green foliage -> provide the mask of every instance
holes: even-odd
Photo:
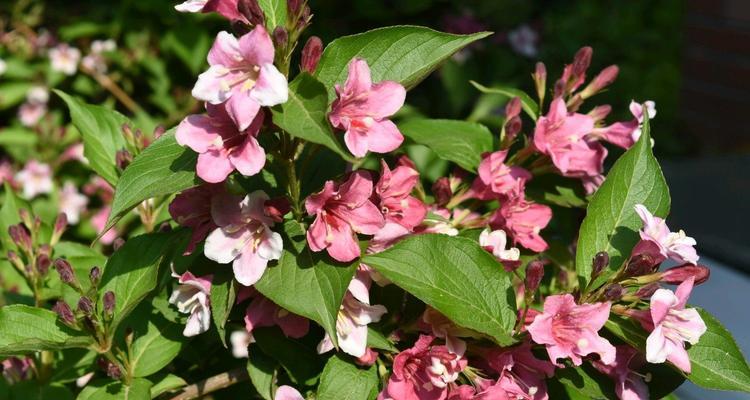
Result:
[[[128,360],[134,377],[147,377],[163,369],[176,357],[186,342],[182,335],[183,325],[171,322],[154,309],[148,302],[142,304],[122,324],[132,329],[134,338]]]
[[[509,98],[517,97],[521,100],[522,108],[532,120],[536,120],[539,116],[539,106],[530,96],[521,90],[512,87],[500,86],[496,85],[491,88],[482,85],[471,80],[472,85],[477,88],[480,92],[490,94],[499,94]]]
[[[225,326],[230,313],[235,303],[237,293],[236,292],[237,289],[232,271],[228,268],[221,268],[214,271],[211,289],[211,303],[210,303],[212,318],[221,340],[226,348],[226,330]]]
[[[398,124],[399,130],[407,137],[420,144],[427,146],[443,159],[454,162],[468,171],[476,171],[478,166],[481,161],[483,153],[492,151],[493,139],[492,133],[483,125],[476,123],[454,120],[426,119],[410,119],[402,123]]]
[[[91,339],[87,336],[68,327],[59,322],[56,313],[50,310],[22,305],[10,305],[0,307],[0,356],[5,356],[29,353],[42,350],[57,350],[74,347],[85,347],[91,343]]]
[[[317,398],[321,400],[369,400],[373,399],[377,396],[379,380],[375,365],[365,368],[361,368],[339,356],[334,356],[329,359],[321,375],[320,382],[317,392]]]
[[[313,385],[317,380],[323,367],[321,358],[314,349],[307,346],[295,339],[288,338],[277,328],[261,328],[253,331],[253,335],[262,352],[277,360],[287,373],[293,382],[302,385]],[[254,351],[253,346],[250,347],[249,354]]]
[[[365,256],[362,262],[374,268],[392,282],[442,313],[458,325],[469,328],[493,338],[499,344],[508,345],[513,343],[512,332],[516,317],[515,297],[509,275],[492,256],[481,248],[478,243],[469,239],[436,234],[425,234],[407,238],[387,250],[380,253]]]
[[[151,398],[151,391],[152,383],[145,379],[134,379],[129,386],[119,381],[96,381],[89,384],[84,388],[78,396],[76,400],[142,400]]]
[[[247,369],[251,382],[260,396],[266,400],[273,400],[273,386],[278,364],[274,359],[268,356],[260,350],[257,346],[253,346],[249,353]]]
[[[277,26],[284,27],[286,26],[287,14],[287,2],[283,0],[258,0],[258,4],[265,15],[265,19],[266,27],[269,33],[273,32]]]

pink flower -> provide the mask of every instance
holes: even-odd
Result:
[[[47,107],[46,103],[38,103],[26,102],[19,107],[18,112],[18,117],[22,125],[26,127],[34,127],[47,112]]]
[[[209,69],[200,75],[192,91],[194,98],[216,105],[226,102],[226,108],[230,116],[240,130],[245,130],[257,116],[261,106],[269,107],[286,102],[288,97],[288,86],[286,78],[273,64],[274,56],[274,48],[270,37],[262,25],[257,25],[252,31],[242,36],[239,40],[232,35],[223,31],[219,33],[208,55]]]
[[[34,363],[32,358],[24,356],[19,357],[10,357],[3,360],[0,363],[2,374],[8,384],[13,385],[24,380],[28,380],[33,377],[34,369]]]
[[[681,262],[697,264],[699,258],[694,247],[697,243],[692,237],[686,236],[685,232],[681,230],[677,232],[670,232],[670,231],[664,219],[652,215],[644,205],[639,204],[634,207],[643,222],[643,227],[639,232],[642,240],[651,242],[657,245],[662,256]]]
[[[633,121],[617,122],[607,127],[595,129],[595,135],[601,137],[605,140],[620,147],[627,149],[631,147],[640,138],[642,131],[642,126],[644,119],[643,109],[647,111],[650,119],[654,118],[656,114],[655,103],[652,101],[647,101],[641,104],[631,100],[630,106],[630,110],[634,117]]]
[[[75,185],[71,181],[66,181],[59,195],[58,204],[59,210],[66,215],[68,223],[73,225],[78,223],[80,219],[80,214],[85,211],[88,203],[88,197],[79,193]]]
[[[81,53],[79,49],[69,46],[68,44],[62,43],[49,50],[49,56],[52,70],[60,72],[66,75],[74,75],[77,70],[78,63],[81,57]]]
[[[249,176],[257,174],[265,165],[266,157],[265,152],[256,139],[264,120],[264,113],[255,111],[253,122],[243,129],[239,129],[224,107],[210,104],[206,104],[207,115],[191,115],[185,118],[179,125],[176,132],[176,140],[180,145],[189,147],[199,154],[196,169],[197,175],[204,180],[211,183],[216,183],[224,181],[230,173],[236,169],[244,175]]]
[[[248,23],[247,19],[238,11],[238,0],[187,0],[182,3],[175,6],[174,8],[180,12],[197,13],[203,13],[216,12],[231,21],[235,21],[237,20]]]
[[[521,185],[532,178],[531,174],[523,168],[504,164],[507,154],[507,150],[502,150],[485,155],[478,168],[478,172],[479,178],[475,180],[472,189],[478,198],[484,200],[488,200],[496,198],[500,195],[505,195],[514,190],[519,186],[519,180]]]
[[[257,190],[242,198],[229,194],[217,197],[212,201],[211,208],[212,217],[218,228],[209,234],[205,242],[204,253],[206,257],[219,263],[226,264],[232,262],[235,277],[240,284],[250,286],[259,280],[263,274],[270,260],[278,260],[282,254],[283,245],[281,234],[271,231],[270,227],[274,224],[273,220],[265,214],[264,203],[268,200],[268,196],[263,191]]]
[[[564,176],[573,177],[593,177],[601,175],[603,168],[603,161],[607,154],[607,150],[599,143],[588,137],[594,129],[594,121],[591,116],[577,113],[568,113],[565,102],[562,98],[556,98],[551,104],[547,115],[538,119],[534,135],[534,146],[541,152],[550,156],[555,166]]]
[[[382,170],[380,178],[375,188],[376,196],[379,202],[380,208],[385,218],[386,222],[395,222],[411,230],[422,222],[427,213],[427,206],[411,194],[419,180],[419,173],[415,170],[406,166],[399,166],[391,171],[385,161],[381,160]]]
[[[608,375],[615,380],[615,392],[620,400],[645,400],[649,399],[649,395],[648,388],[641,375],[634,370],[643,366],[644,362],[643,357],[633,348],[627,345],[619,345],[615,347],[617,353],[614,364],[606,365],[597,361],[592,363],[595,368]]]
[[[459,337],[472,337],[477,338],[476,333],[468,329],[463,328],[456,325],[441,313],[428,306],[422,316],[422,322],[425,326],[421,328],[431,331],[432,335],[438,338],[444,339],[447,347],[452,352],[458,354],[463,354],[466,349],[466,342]]]
[[[71,160],[75,160],[80,162],[84,164],[88,164],[88,160],[84,157],[84,147],[83,143],[76,143],[67,147],[60,158],[60,162],[65,162]]]
[[[336,184],[332,181],[327,181],[322,191],[311,195],[305,200],[305,206],[308,214],[317,216],[307,232],[307,240],[311,249],[316,252],[326,249],[331,257],[342,262],[350,262],[360,256],[360,248],[357,240],[356,233],[371,235],[379,231],[383,226],[385,221],[377,206],[370,201],[373,190],[373,183],[369,172],[358,170],[350,174],[346,181],[340,184]]]
[[[239,303],[248,298],[253,298],[246,309],[244,319],[246,332],[252,335],[253,329],[263,327],[279,326],[285,336],[295,338],[300,338],[306,335],[309,330],[309,320],[298,315],[292,313],[276,304],[261,294],[251,287],[245,287],[240,289],[237,301]]]
[[[290,386],[282,385],[277,390],[274,397],[274,400],[305,400],[304,398],[297,390]]]
[[[27,199],[31,199],[41,194],[46,194],[51,192],[53,188],[52,173],[50,166],[32,159],[27,162],[22,170],[16,174],[15,179],[18,182],[23,186],[23,196]]]
[[[615,348],[605,339],[598,335],[598,331],[603,327],[609,316],[610,302],[577,305],[571,294],[549,296],[545,299],[543,313],[537,316],[527,328],[534,342],[545,345],[551,361],[555,363],[561,358],[570,358],[575,365],[581,365],[583,356],[593,353],[598,353],[603,364],[611,364],[615,359]]]
[[[6,159],[0,159],[0,186],[6,182],[13,187],[17,186],[14,180],[14,176],[13,165]]]
[[[493,216],[490,222],[490,226],[494,229],[503,229],[512,236],[515,244],[519,244],[533,251],[538,252],[545,251],[548,247],[548,243],[540,236],[540,231],[545,228],[552,218],[552,211],[548,206],[529,202],[521,194],[512,196],[502,203],[501,207]]]
[[[102,234],[108,220],[111,210],[111,206],[108,205],[103,207],[98,211],[91,217],[91,222],[92,226],[97,230],[97,234]],[[99,241],[103,244],[108,245],[114,242],[118,234],[116,230],[112,228],[102,235]]]
[[[480,245],[486,250],[493,254],[503,265],[506,270],[511,271],[517,268],[520,264],[520,253],[519,249],[512,247],[506,250],[507,240],[506,232],[501,229],[491,231],[490,228],[485,228],[480,235],[479,240]]]
[[[232,346],[232,353],[233,357],[238,358],[249,358],[248,347],[250,344],[255,342],[254,337],[249,333],[245,330],[235,330],[230,335],[230,343]]]
[[[388,118],[394,114],[403,106],[406,93],[405,87],[396,82],[386,80],[376,84],[372,83],[370,70],[366,60],[355,58],[349,64],[348,78],[343,88],[336,84],[337,99],[333,102],[329,120],[334,127],[345,130],[344,140],[350,152],[357,157],[362,157],[369,151],[380,153],[388,153],[399,147],[404,139],[402,135],[394,123]]]
[[[651,363],[662,363],[668,360],[677,367],[687,373],[691,373],[691,366],[684,342],[692,344],[698,343],[699,339],[706,331],[706,326],[696,309],[686,309],[685,305],[693,287],[693,278],[690,277],[677,287],[676,292],[666,289],[658,289],[652,296],[650,302],[651,306],[650,311],[651,319],[654,329],[647,338],[646,347],[646,360]]]
[[[387,311],[383,305],[369,305],[369,282],[366,272],[358,271],[358,273],[350,283],[348,290],[344,297],[338,316],[336,324],[336,332],[339,345],[344,352],[358,358],[364,356],[367,352],[367,325],[374,322],[378,322]],[[318,346],[318,352],[323,353],[333,349],[333,344],[327,332]]]
[[[450,384],[456,381],[460,373],[466,367],[467,362],[463,355],[450,352],[445,345],[431,346],[434,336],[421,335],[413,347],[403,351],[394,358],[392,374],[385,389],[379,395],[377,400],[442,400],[447,398]]]
[[[180,275],[176,274],[173,270],[172,276],[178,279],[179,284],[174,290],[169,298],[169,302],[176,305],[180,313],[189,314],[183,335],[189,337],[194,336],[209,330],[211,320],[210,299],[211,284],[212,276],[196,277],[188,271]]]
[[[176,196],[169,206],[169,211],[170,215],[179,225],[191,228],[192,232],[190,241],[185,251],[185,255],[192,253],[196,246],[207,237],[210,232],[217,228],[211,216],[211,206],[214,198],[225,193],[222,185],[212,184],[204,184],[184,191]]]
[[[486,356],[489,366],[508,379],[499,383],[508,391],[516,392],[519,387],[524,394],[535,400],[544,400],[548,399],[545,377],[549,378],[554,375],[555,365],[549,361],[537,359],[531,351],[531,344],[528,340],[519,345],[508,349],[496,349],[489,351]],[[514,384],[509,386],[511,380]]]

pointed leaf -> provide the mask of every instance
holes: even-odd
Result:
[[[56,313],[49,310],[22,305],[9,305],[0,308],[0,357],[17,354],[22,354],[44,350],[56,350],[74,347],[85,347],[91,344],[91,338],[83,333],[73,330],[60,322]]]
[[[376,368],[374,365],[367,368],[361,368],[347,361],[342,357],[337,355],[329,359],[323,371],[321,376],[316,398],[320,400],[368,400],[373,399],[377,396],[379,380]]]
[[[474,81],[469,81],[473,86],[477,88],[480,92],[490,94],[498,94],[503,95],[509,98],[518,97],[521,101],[522,108],[534,121],[539,117],[539,106],[530,96],[521,90],[515,88],[503,86],[498,86],[496,85],[490,88],[482,85]]]
[[[427,119],[411,119],[397,125],[403,135],[411,139],[415,142],[426,146],[433,150],[440,158],[454,162],[464,169],[475,172],[482,159],[482,153],[493,151],[493,135],[487,127],[478,123],[455,120]]]

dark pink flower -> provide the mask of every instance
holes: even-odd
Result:
[[[34,363],[32,358],[24,356],[19,357],[10,357],[3,360],[0,364],[3,376],[8,383],[12,385],[24,380],[28,380],[32,378],[34,371]]]
[[[350,174],[346,181],[340,184],[336,184],[332,181],[327,181],[322,191],[311,195],[305,200],[305,206],[308,214],[317,216],[307,232],[307,240],[311,249],[317,252],[326,249],[331,257],[342,262],[350,262],[360,256],[360,248],[357,240],[356,233],[372,235],[378,232],[383,226],[385,221],[378,207],[370,201],[373,190],[373,184],[369,171],[358,170]]]
[[[649,241],[657,245],[662,256],[667,257],[679,262],[685,262],[693,264],[697,263],[699,258],[694,247],[697,243],[694,238],[687,236],[684,231],[671,232],[664,219],[652,215],[644,205],[638,204],[635,207],[636,212],[640,217],[643,223],[643,228],[639,231],[641,239],[645,241]]]
[[[215,12],[232,21],[238,20],[247,23],[247,19],[238,11],[238,0],[187,0],[182,3],[175,6],[175,9],[180,12],[199,13],[204,13]]]
[[[411,194],[418,182],[419,178],[419,173],[415,170],[406,166],[399,166],[391,171],[385,161],[381,161],[382,166],[382,170],[380,178],[375,188],[377,201],[385,218],[386,222],[395,222],[411,230],[422,222],[427,213],[427,206]]]
[[[508,198],[502,204],[499,210],[495,212],[490,222],[490,226],[494,229],[502,229],[512,237],[515,244],[519,244],[533,251],[538,252],[545,251],[548,247],[548,243],[540,236],[540,231],[545,228],[552,218],[552,212],[550,207],[526,201],[521,192]]]
[[[532,175],[526,170],[520,167],[514,166],[509,166],[504,163],[507,156],[507,150],[502,150],[485,155],[478,168],[478,173],[479,177],[473,183],[472,190],[479,199],[486,200],[497,198],[500,195],[505,195],[515,190],[519,183],[523,185],[526,181],[531,179]]]
[[[195,249],[196,245],[205,239],[217,226],[213,221],[211,214],[211,205],[215,196],[224,193],[223,185],[205,184],[184,191],[176,196],[169,206],[169,212],[171,216],[179,225],[191,228],[192,232],[190,241],[184,253],[189,255]]]
[[[613,144],[626,149],[630,148],[640,138],[642,131],[642,126],[644,119],[644,108],[649,115],[649,119],[653,119],[656,115],[655,105],[653,101],[647,101],[642,104],[632,101],[630,104],[630,110],[635,119],[624,122],[617,122],[607,127],[595,129],[594,134]]]
[[[274,303],[269,299],[262,295],[253,288],[244,288],[240,290],[246,293],[240,295],[238,302],[247,298],[253,298],[246,310],[244,319],[246,332],[252,335],[253,329],[261,327],[279,326],[282,331],[287,337],[296,338],[300,338],[306,335],[309,330],[309,320],[305,318],[290,312]]]
[[[180,145],[189,147],[199,153],[196,168],[197,175],[206,182],[215,183],[224,181],[230,173],[236,169],[242,174],[248,176],[257,174],[265,165],[266,157],[265,152],[256,139],[258,135],[264,119],[262,112],[255,112],[253,121],[244,129],[239,129],[224,106],[206,103],[207,116],[195,114],[187,117],[177,126],[176,139]]]
[[[224,103],[229,115],[240,131],[244,131],[255,119],[261,107],[269,107],[286,102],[288,97],[288,84],[286,78],[273,64],[275,51],[270,37],[262,24],[256,26],[252,31],[242,36],[239,40],[228,32],[219,32],[208,56],[209,69],[200,75],[192,91],[194,97],[214,105]]]
[[[535,400],[545,400],[548,398],[545,378],[553,377],[555,369],[555,365],[548,361],[536,358],[531,351],[531,344],[528,340],[517,346],[506,349],[494,349],[488,352],[485,356],[490,367],[510,380],[514,381],[515,385],[523,390],[524,394]],[[506,382],[503,386],[508,386]]]
[[[356,58],[350,62],[347,80],[343,88],[336,84],[337,99],[333,102],[329,120],[334,127],[345,130],[344,140],[350,152],[357,157],[362,157],[369,151],[380,153],[386,153],[394,150],[400,146],[404,138],[394,123],[389,118],[402,107],[405,99],[406,91],[404,87],[396,82],[386,80],[376,84],[372,84],[370,69],[365,60]]]
[[[617,345],[616,350],[617,354],[614,363],[607,365],[597,361],[592,363],[595,368],[611,377],[615,382],[615,392],[620,400],[645,400],[649,399],[649,393],[648,388],[641,375],[635,371],[644,365],[645,361],[642,355],[635,349],[627,345]]]
[[[598,335],[598,332],[609,318],[610,302],[577,305],[571,294],[549,296],[545,299],[543,313],[537,316],[527,328],[534,342],[545,345],[551,361],[556,363],[559,358],[570,358],[574,365],[581,365],[583,356],[593,353],[598,353],[603,364],[611,364],[615,359],[615,348],[605,339]]]

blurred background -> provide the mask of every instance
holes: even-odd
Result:
[[[325,44],[337,37],[388,25],[415,24],[455,33],[492,31],[496,34],[458,54],[407,96],[408,112],[438,118],[471,119],[498,128],[502,122],[503,97],[481,94],[467,81],[474,80],[487,86],[506,85],[533,92],[532,74],[536,61],[543,61],[553,81],[582,45],[594,48],[591,76],[612,63],[621,67],[618,81],[594,101],[612,106],[611,121],[630,120],[629,102],[654,100],[658,114],[651,125],[657,153],[672,191],[671,228],[681,228],[697,239],[706,263],[716,271],[704,290],[696,290],[697,302],[716,314],[735,332],[746,351],[750,351],[750,326],[744,306],[750,286],[750,240],[746,231],[750,218],[750,138],[747,120],[750,91],[750,0],[632,0],[628,1],[548,0],[464,0],[459,2],[443,0],[310,0],[315,17],[307,35],[319,35]],[[201,106],[189,95],[197,75],[205,68],[207,52],[217,31],[226,29],[226,21],[216,15],[176,13],[173,7],[178,1],[154,0],[90,1],[53,0],[3,0],[0,9],[0,161],[11,159],[21,165],[34,153],[53,161],[67,144],[77,143],[77,132],[64,124],[68,117],[61,100],[52,94],[42,104],[30,95],[33,87],[59,88],[94,103],[110,106],[132,117],[148,135],[156,126],[171,127]],[[50,50],[65,42],[67,55],[80,58],[80,67],[69,74],[50,68]],[[707,396],[686,388],[681,398],[743,398],[712,394]],[[18,168],[5,161],[0,166],[0,180],[5,168]],[[83,168],[66,164],[60,168]]]

